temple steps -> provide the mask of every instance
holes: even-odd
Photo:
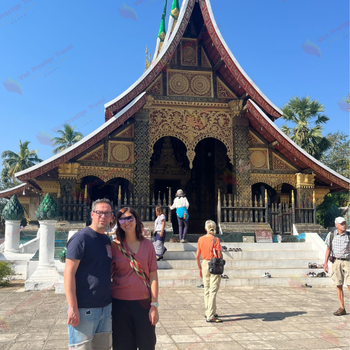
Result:
[[[308,269],[309,262],[322,264],[324,260],[319,258],[319,252],[312,249],[312,243],[226,243],[220,243],[228,248],[242,248],[241,252],[224,252],[223,255],[226,262],[224,274],[230,279],[221,279],[221,286],[289,286],[295,288],[306,288],[300,286],[307,284],[313,286],[321,286],[332,285],[333,283],[330,277],[309,277],[305,275],[311,271],[317,273],[322,272],[323,268],[315,269]],[[165,254],[164,259],[158,262],[158,274],[160,287],[187,287],[191,286],[195,287],[203,283],[199,277],[195,256],[197,247],[197,243],[164,243],[168,250]],[[271,278],[262,277],[265,272],[270,272]]]

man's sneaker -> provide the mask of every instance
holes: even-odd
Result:
[[[185,243],[185,241],[186,240],[182,239],[181,238],[180,243]]]
[[[223,321],[215,317],[210,320],[206,320],[206,322],[218,323],[222,323]]]
[[[344,309],[340,308],[335,312],[334,311],[333,315],[338,316],[346,315],[346,311],[344,307]]]

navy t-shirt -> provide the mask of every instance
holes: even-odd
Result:
[[[112,260],[111,243],[109,238],[106,234],[101,234],[93,230],[88,226],[74,235],[67,244],[67,254],[65,258],[81,260],[76,273],[76,292],[78,308],[97,308],[104,307],[112,302],[111,293],[111,264]]]

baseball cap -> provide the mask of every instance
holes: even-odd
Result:
[[[335,224],[340,224],[347,221],[346,220],[346,219],[342,217],[337,217],[335,220]]]

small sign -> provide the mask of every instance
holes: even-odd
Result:
[[[255,237],[253,236],[243,236],[243,243],[254,243],[255,241]]]
[[[272,237],[272,232],[267,230],[255,230],[256,240],[257,243],[271,243],[273,242]]]

